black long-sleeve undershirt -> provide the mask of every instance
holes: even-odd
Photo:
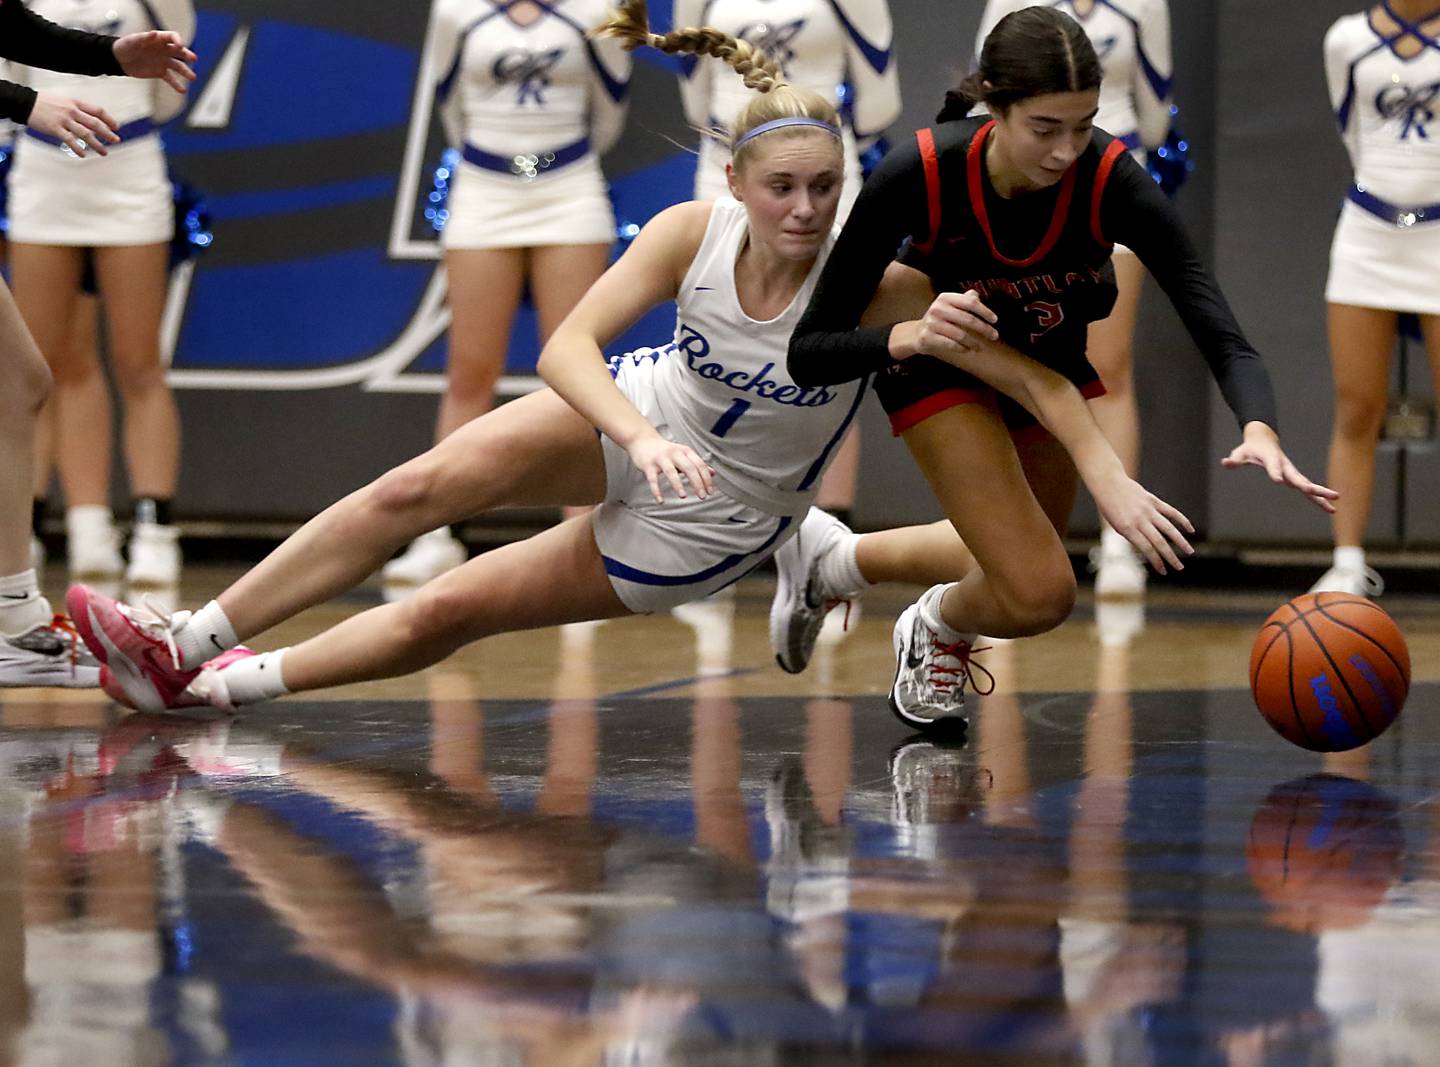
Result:
[[[120,75],[124,73],[113,53],[115,37],[61,27],[34,13],[19,0],[0,0],[0,56],[24,65],[69,73],[89,75]],[[29,121],[37,96],[35,89],[0,80],[0,116],[23,125]]]
[[[853,380],[890,366],[890,326],[856,329],[899,245],[908,237],[928,235],[929,223],[925,182],[918,150],[912,145],[899,148],[883,161],[862,191],[824,269],[809,306],[790,342],[788,368],[797,385],[814,386]],[[1130,247],[1167,294],[1208,365],[1226,401],[1242,427],[1252,420],[1278,426],[1273,388],[1263,362],[1243,334],[1215,280],[1202,261],[1173,206],[1141,166],[1126,154],[1117,158],[1101,204],[1101,226],[1107,238]],[[1033,206],[1010,201],[999,216],[992,212],[997,242],[1003,247],[1033,247],[1039,237],[1034,233],[1016,235],[1003,227],[1023,214],[1026,228],[1042,232],[1053,207],[1055,194],[1039,193]],[[959,199],[945,205],[946,212],[969,209]],[[1088,211],[1088,203],[1071,209]]]

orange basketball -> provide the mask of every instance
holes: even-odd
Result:
[[[1369,600],[1349,594],[1328,592],[1298,596],[1275,611],[1257,633],[1250,658],[1250,680],[1255,702],[1269,724],[1286,739],[1306,749],[1334,752],[1356,748],[1379,736],[1398,715],[1410,690],[1410,660],[1405,640],[1389,614]]]

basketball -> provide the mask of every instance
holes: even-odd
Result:
[[[1283,737],[1302,748],[1324,752],[1346,751],[1366,744],[1385,731],[1403,707],[1410,686],[1410,658],[1403,635],[1389,615],[1370,600],[1350,594],[1327,592],[1296,597],[1275,611],[1262,626],[1254,641],[1250,662],[1250,682],[1255,702],[1268,723]]]
[[[1253,816],[1246,844],[1247,870],[1254,886],[1272,907],[1271,922],[1301,932],[1350,928],[1364,923],[1402,873],[1405,840],[1396,804],[1387,794],[1361,781],[1322,772],[1290,781],[1273,788]]]

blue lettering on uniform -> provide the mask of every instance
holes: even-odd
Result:
[[[1440,92],[1440,81],[1417,89],[1405,84],[1394,84],[1386,86],[1377,96],[1375,106],[1380,115],[1387,120],[1402,119],[1400,141],[1408,140],[1412,133],[1420,140],[1429,140],[1428,124],[1435,120],[1435,104]]]
[[[824,388],[800,387],[775,375],[776,364],[770,361],[753,373],[743,369],[732,370],[719,360],[711,358],[711,347],[707,339],[692,327],[682,323],[679,336],[674,346],[685,358],[690,369],[702,378],[722,383],[738,393],[752,394],[785,406],[809,408],[826,406],[836,399],[836,395]]]
[[[1326,675],[1322,673],[1311,679],[1310,685],[1318,706],[1323,713],[1322,722],[1322,731],[1333,746],[1338,750],[1356,747],[1358,741],[1344,716]]]
[[[496,58],[492,68],[492,74],[496,81],[502,84],[518,85],[517,106],[532,102],[538,106],[545,106],[544,91],[551,86],[550,75],[565,53],[563,47],[541,52],[524,49],[514,49],[503,52]]]

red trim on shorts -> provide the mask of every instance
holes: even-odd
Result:
[[[996,124],[993,119],[978,130],[967,152],[967,177],[972,209],[979,224],[987,239],[993,258],[1011,267],[1029,267],[1036,264],[1052,251],[1063,233],[1072,201],[1076,181],[1078,161],[1067,170],[1062,180],[1059,196],[1049,229],[1037,250],[1028,258],[1017,260],[1003,255],[996,246],[985,203],[982,157],[987,137]]]
[[[1123,142],[1117,139],[1111,142],[1102,157],[1095,177],[1092,197],[1091,218],[1091,228],[1093,236],[1102,246],[1112,247],[1114,243],[1106,238],[1101,223],[1101,205],[1105,189],[1113,169],[1119,157],[1127,151]]]
[[[893,436],[899,436],[912,427],[941,412],[957,406],[986,402],[988,390],[951,388],[942,390],[913,403],[889,415]]]
[[[920,152],[926,186],[929,229],[928,238],[922,242],[914,242],[914,247],[927,257],[933,250],[939,238],[942,209],[938,154],[932,129],[927,128],[916,131],[916,138]]]

